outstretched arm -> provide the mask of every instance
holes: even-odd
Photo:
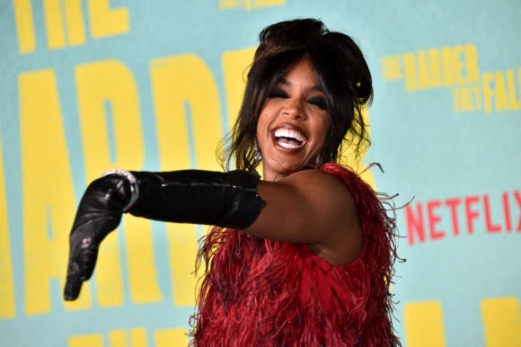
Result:
[[[65,300],[74,300],[78,297],[82,283],[91,277],[96,263],[99,244],[119,223],[124,212],[151,219],[172,222],[205,224],[235,228],[260,237],[286,242],[309,244],[317,254],[333,264],[340,265],[348,264],[360,254],[363,243],[363,236],[358,223],[354,203],[349,193],[342,183],[334,177],[318,170],[307,170],[295,173],[277,182],[259,181],[259,177],[244,171],[235,171],[224,173],[193,170],[157,173],[145,172],[134,172],[129,175],[112,174],[99,179],[90,184],[80,203],[70,236],[70,252],[67,277],[64,293]]]

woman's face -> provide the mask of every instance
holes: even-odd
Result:
[[[314,164],[320,151],[326,140],[326,136],[330,123],[329,113],[326,107],[326,101],[324,91],[320,88],[316,74],[308,58],[304,57],[293,69],[276,84],[265,103],[258,120],[257,127],[257,140],[262,156],[264,179],[272,181],[282,178],[287,170],[294,170],[306,164]]]

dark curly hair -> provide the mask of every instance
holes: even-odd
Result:
[[[361,51],[355,42],[347,35],[337,32],[329,31],[319,19],[297,19],[277,23],[266,27],[260,34],[260,44],[257,49],[249,72],[244,96],[237,120],[230,135],[224,141],[219,155],[222,165],[229,169],[231,162],[234,161],[236,169],[249,170],[254,169],[257,163],[254,159],[257,121],[267,98],[278,81],[282,78],[305,56],[309,58],[316,73],[321,87],[324,91],[328,110],[331,120],[326,142],[317,159],[317,167],[328,161],[336,162],[342,151],[342,145],[354,145],[354,153],[358,156],[362,148],[366,148],[370,143],[368,133],[362,115],[362,108],[371,103],[373,97],[372,78],[367,64]]]

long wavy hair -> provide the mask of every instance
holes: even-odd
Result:
[[[270,93],[278,81],[282,78],[305,56],[309,58],[316,73],[321,87],[325,94],[327,110],[331,119],[326,142],[314,164],[318,167],[327,162],[336,162],[342,152],[344,145],[353,147],[355,156],[359,156],[360,150],[369,146],[370,140],[362,114],[362,108],[372,102],[373,94],[372,79],[368,66],[360,49],[352,38],[342,33],[329,31],[321,21],[314,19],[298,19],[276,23],[262,30],[259,36],[260,44],[257,49],[249,72],[244,96],[238,117],[232,131],[221,143],[218,155],[223,167],[229,170],[233,161],[236,169],[247,170],[254,169],[258,163],[254,160],[255,152],[256,129],[259,116]]]

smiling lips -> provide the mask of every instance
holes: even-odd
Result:
[[[302,131],[302,130],[295,126],[287,124],[283,124],[275,128],[272,132],[272,136],[275,143],[278,147],[284,150],[289,151],[294,151],[299,149],[305,145],[308,140],[306,136]]]

